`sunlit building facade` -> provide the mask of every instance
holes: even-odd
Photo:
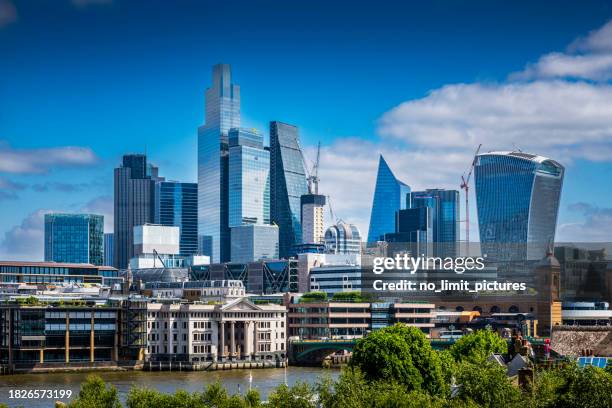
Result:
[[[100,266],[104,264],[104,219],[103,215],[85,214],[67,214],[54,213],[45,215],[44,230],[45,234],[44,257],[46,262],[78,263],[91,264]]]
[[[197,254],[198,248],[197,201],[197,192],[198,188],[197,183],[185,183],[170,181],[163,181],[156,184],[156,208],[155,223],[166,226],[175,226],[179,227],[180,233],[180,254],[185,256]]]
[[[457,244],[460,238],[460,217],[459,192],[456,190],[434,189],[429,189],[422,191],[410,192],[410,208],[414,208],[427,207],[431,209],[432,246],[434,255],[442,257],[455,257],[457,254]]]
[[[279,228],[279,250],[281,259],[296,255],[296,246],[301,244],[302,238],[301,213],[301,196],[307,194],[308,190],[303,160],[300,152],[298,128],[294,126],[273,120],[270,124],[270,143],[271,219]]]
[[[383,239],[385,233],[391,233],[395,231],[395,214],[398,210],[407,208],[408,193],[410,193],[410,187],[396,178],[382,155],[379,159],[378,171],[377,175],[368,234],[368,243],[372,243]]]
[[[520,261],[539,260],[545,255],[554,242],[556,226],[565,167],[555,161],[541,156],[520,152],[491,152],[478,155],[475,162],[475,182],[480,238],[483,253],[491,260],[508,261]]]
[[[228,220],[228,157],[229,153],[228,134],[230,128],[240,128],[240,89],[238,85],[233,84],[230,65],[226,64],[218,64],[213,67],[212,86],[206,90],[205,101],[205,124],[198,128],[198,232],[203,253],[210,256],[212,262],[219,262],[229,259],[230,246]]]

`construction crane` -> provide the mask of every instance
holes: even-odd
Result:
[[[320,141],[318,144],[317,149],[316,160],[313,164],[311,169],[309,170],[307,163],[307,160],[296,136],[295,142],[302,158],[302,159],[307,177],[308,189],[308,194],[318,194],[318,184],[319,180],[318,173],[320,157]]]
[[[469,183],[472,175],[476,160],[477,155],[478,155],[481,148],[482,144],[480,144],[476,150],[471,163],[470,167],[464,173],[461,177],[461,183],[460,188],[465,190],[465,207],[466,239],[467,249],[469,252],[469,245],[470,241],[469,232],[470,225],[469,210]]]
[[[327,195],[327,202],[329,207],[330,215],[332,219],[332,222],[337,223],[340,221],[339,219],[335,218],[334,212],[332,207],[331,196],[329,195]]]

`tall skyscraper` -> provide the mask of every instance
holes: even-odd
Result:
[[[433,252],[435,256],[446,257],[457,257],[457,244],[460,238],[459,217],[460,206],[459,205],[459,192],[456,190],[434,189],[428,189],[424,191],[410,192],[410,208],[415,208],[426,207],[431,208]]]
[[[45,215],[45,221],[44,228],[45,238],[44,253],[45,261],[50,262],[77,263],[85,263],[100,266],[104,264],[104,219],[103,215],[85,214],[67,214],[54,213]]]
[[[368,234],[368,243],[383,240],[384,234],[395,232],[395,215],[398,210],[407,209],[407,196],[410,192],[410,187],[396,178],[384,159],[382,155],[380,155],[374,195]]]
[[[263,146],[263,136],[254,129],[250,130],[242,129],[230,129],[229,134],[229,171],[228,175],[229,185],[229,228],[236,227],[246,224],[270,224],[270,152]]]
[[[240,87],[232,83],[230,64],[218,64],[213,67],[212,84],[206,91],[205,98],[205,123],[198,130],[198,232],[204,255],[211,256],[211,262],[229,261],[230,248],[228,217],[228,157],[229,153],[228,134],[230,128],[240,128]]]
[[[481,247],[483,252],[491,259],[502,261],[514,261],[539,260],[543,258],[554,241],[560,199],[564,174],[564,167],[556,161],[537,155],[520,152],[492,152],[477,155],[474,172]]]
[[[114,234],[112,233],[105,233],[104,236],[104,265],[107,266],[112,266],[113,264],[114,259],[113,255],[114,249]]]
[[[302,237],[301,216],[301,196],[308,193],[307,182],[303,160],[300,152],[298,127],[273,120],[270,124],[270,168],[271,190],[271,219],[279,228],[279,251],[281,259],[296,255],[296,246],[301,244]]]
[[[198,188],[197,183],[184,183],[172,181],[161,181],[156,184],[156,196],[155,223],[167,226],[178,226],[180,230],[180,254],[184,256],[198,254],[198,193]]]
[[[122,165],[114,170],[114,259],[113,266],[119,269],[126,268],[133,255],[133,227],[154,222],[155,216],[155,185],[157,178],[157,168],[147,165],[146,155],[140,154],[123,155]]]
[[[434,234],[433,233],[433,224],[432,217],[434,210],[426,205],[421,207],[398,210],[395,215],[395,233],[384,234],[384,240],[388,242],[400,243],[399,247],[393,247],[392,252],[398,250],[404,251],[408,250],[415,256],[430,256],[434,255],[432,246]]]

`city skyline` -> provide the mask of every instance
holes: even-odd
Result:
[[[460,175],[469,165],[476,144],[483,143],[483,151],[519,149],[555,159],[566,167],[556,240],[611,240],[612,196],[606,190],[595,195],[588,184],[604,184],[610,177],[612,99],[609,82],[612,75],[612,66],[606,62],[612,51],[612,24],[604,25],[609,14],[583,16],[559,32],[539,39],[522,54],[515,49],[526,40],[510,41],[511,55],[497,63],[493,74],[486,65],[458,57],[460,74],[439,73],[438,77],[424,74],[421,66],[437,66],[425,60],[406,73],[424,84],[417,86],[395,72],[376,78],[377,91],[359,74],[365,69],[331,71],[338,83],[321,82],[316,88],[313,84],[325,71],[310,64],[305,67],[257,68],[250,65],[238,51],[233,55],[203,46],[197,73],[188,78],[164,79],[154,93],[168,91],[166,80],[180,87],[181,91],[159,100],[146,93],[131,95],[127,100],[143,104],[132,110],[137,118],[156,112],[161,114],[147,123],[122,122],[128,108],[119,101],[97,120],[97,109],[113,98],[97,91],[93,106],[74,104],[81,99],[77,90],[100,86],[90,75],[76,76],[72,85],[61,75],[56,78],[69,92],[64,97],[56,86],[39,87],[37,98],[16,97],[19,86],[24,92],[65,67],[51,62],[51,74],[26,69],[28,76],[17,72],[17,64],[33,57],[36,39],[27,36],[17,41],[16,35],[27,33],[34,22],[53,26],[40,15],[32,16],[24,5],[17,4],[18,19],[0,26],[0,38],[7,37],[8,62],[0,72],[13,80],[0,95],[0,103],[8,108],[0,120],[0,207],[0,259],[42,259],[42,219],[45,212],[89,212],[104,215],[108,233],[112,224],[112,170],[123,153],[146,152],[150,162],[164,168],[164,174],[181,182],[195,182],[197,136],[194,129],[204,122],[204,92],[210,81],[210,66],[220,61],[233,65],[235,83],[241,85],[243,127],[256,127],[270,143],[267,122],[278,119],[298,126],[308,159],[314,158],[314,145],[321,139],[320,193],[330,196],[337,216],[367,232],[379,152],[385,156],[396,176],[416,190],[431,188],[458,189]],[[116,5],[112,3],[58,11],[58,20],[73,13],[102,26],[112,20]],[[378,103],[363,100],[358,108],[345,96],[333,110],[328,104],[303,104],[317,92],[323,100],[328,92],[355,91],[363,86],[365,99],[382,97]],[[59,37],[52,39],[58,50],[76,57],[82,48]],[[162,114],[166,102],[177,103],[189,114],[174,115],[175,107],[168,107],[169,116]],[[334,41],[342,41],[341,35],[323,23],[324,32]],[[258,81],[266,78],[272,96],[267,96]],[[39,125],[28,119],[35,117],[50,129],[39,133]],[[407,39],[414,31],[401,29],[398,36]],[[137,92],[143,82],[131,87],[127,84],[126,92]],[[526,37],[539,31],[528,24]],[[562,21],[563,10],[556,10],[555,21]],[[488,50],[481,53],[497,59],[500,55]],[[122,82],[137,75],[128,69]],[[68,121],[67,111],[82,118]],[[432,40],[438,53],[446,48]],[[187,87],[192,97],[180,99]],[[338,119],[336,124],[329,118],[330,109]],[[367,44],[366,50],[373,52],[375,44]],[[304,90],[301,80],[314,90]],[[406,49],[416,51],[408,40]],[[475,221],[470,231],[479,230]],[[135,33],[130,41],[139,43]],[[109,86],[104,75],[99,80]],[[152,70],[155,79],[162,77]],[[332,224],[328,215],[326,227]],[[280,105],[274,98],[284,99]]]

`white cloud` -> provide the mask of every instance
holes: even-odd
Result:
[[[380,116],[378,131],[379,140],[367,143],[351,138],[337,139],[332,146],[325,146],[322,151],[321,178],[322,191],[330,192],[336,212],[354,215],[365,236],[367,230],[376,173],[377,153],[383,154],[397,177],[416,189],[441,187],[458,189],[459,179],[471,162],[477,144],[483,143],[482,151],[519,149],[553,158],[570,167],[575,159],[605,162],[612,161],[612,85],[605,81],[612,78],[612,22],[571,43],[566,52],[546,54],[537,63],[528,65],[523,72],[512,75],[505,81],[493,83],[480,82],[451,84],[432,90],[425,97],[404,102]],[[472,219],[476,220],[475,199],[471,193],[470,208]],[[477,226],[474,221],[469,228],[473,238],[477,237]]]
[[[113,197],[105,195],[106,196],[100,196],[88,201],[85,205],[80,208],[79,212],[96,214],[104,216],[104,228],[105,232],[112,232],[114,227],[114,206]]]
[[[18,260],[41,261],[44,259],[44,215],[49,210],[40,209],[30,214],[18,225],[5,232],[4,237],[0,242],[0,259],[5,260]]]
[[[0,172],[23,174],[45,173],[55,167],[89,166],[98,163],[98,158],[90,148],[71,146],[48,148],[24,149],[14,149],[5,143],[0,143]]]
[[[612,208],[603,208],[582,202],[569,205],[569,210],[582,214],[584,217],[584,222],[563,223],[558,226],[556,241],[561,242],[572,242],[576,241],[589,242],[612,242]]]

